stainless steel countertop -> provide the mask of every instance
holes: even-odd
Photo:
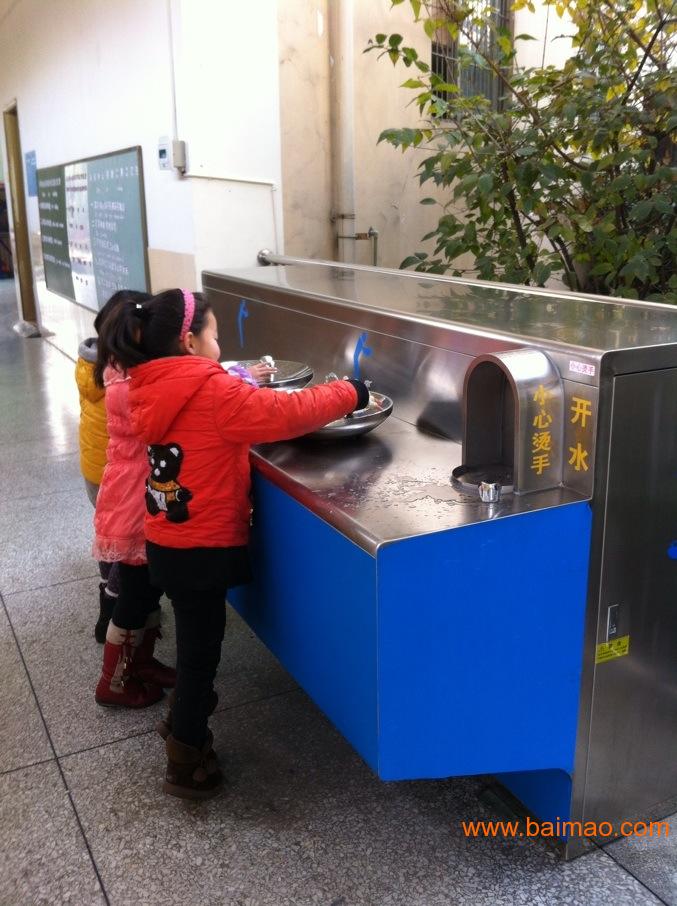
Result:
[[[461,463],[461,446],[453,441],[424,434],[410,424],[392,416],[374,432],[361,438],[330,443],[302,440],[256,446],[252,451],[253,464],[259,472],[373,556],[382,544],[484,521],[581,501],[588,498],[563,488],[522,495],[507,495],[497,504],[483,504],[476,495],[466,495],[451,485],[451,470]]]
[[[677,344],[677,306],[565,293],[532,291],[527,287],[503,288],[499,282],[491,286],[452,278],[386,269],[340,267],[328,262],[309,262],[301,265],[265,267],[241,270],[206,271],[203,276],[206,287],[218,286],[220,278],[246,286],[280,290],[299,296],[339,302],[365,310],[374,310],[412,321],[424,320],[449,328],[455,326],[543,346],[558,344],[601,354],[616,350]]]

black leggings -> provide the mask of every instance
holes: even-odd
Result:
[[[226,588],[217,590],[176,592],[172,597],[176,626],[177,658],[177,679],[175,691],[175,702],[172,707],[172,735],[184,744],[200,748],[205,741],[214,680],[219,663],[226,622],[226,610],[225,606]]]
[[[150,613],[158,608],[162,590],[152,585],[150,581],[147,565],[133,566],[120,561],[119,565],[119,593],[112,614],[112,621],[114,625],[122,629],[131,630],[142,628],[145,624]]]
[[[201,747],[206,740],[209,711],[213,705],[213,684],[220,659],[226,621],[225,601],[227,589],[248,581],[251,575],[246,547],[173,549],[146,542],[150,571],[154,581],[163,588],[173,604],[176,626],[177,656],[177,680],[175,692],[175,703],[172,707],[172,735],[186,745]]]
[[[106,590],[112,597],[116,597],[119,593],[119,562],[109,562],[99,561],[98,564],[101,578],[106,583]]]

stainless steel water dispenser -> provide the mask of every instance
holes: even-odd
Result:
[[[256,358],[264,352],[309,364],[317,376],[331,371],[367,378],[394,402],[393,415],[376,431],[359,440],[320,446],[293,442],[256,447],[253,453],[255,497],[254,544],[260,567],[255,582],[232,597],[245,618],[379,776],[389,780],[492,773],[537,817],[589,822],[663,817],[677,806],[677,308],[426,275],[272,257],[281,266],[203,275],[228,357]],[[571,836],[561,842],[568,856],[581,852],[588,841]]]

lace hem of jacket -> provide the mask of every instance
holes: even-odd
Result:
[[[92,556],[99,562],[117,562],[121,561],[135,565],[142,565],[147,563],[145,540],[141,542],[132,542],[113,539],[101,540],[95,539],[92,545]]]

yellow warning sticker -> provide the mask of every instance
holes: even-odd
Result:
[[[629,652],[629,634],[604,643],[598,644],[596,648],[596,664],[603,663],[628,654]]]

